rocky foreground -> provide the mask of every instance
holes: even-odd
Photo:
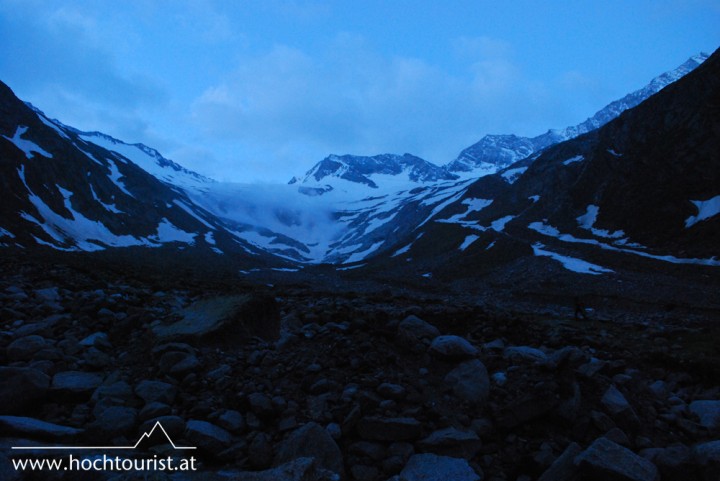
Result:
[[[620,324],[598,321],[592,313],[584,320],[492,310],[465,299],[318,292],[289,288],[209,287],[170,278],[166,285],[117,275],[99,276],[65,267],[12,266],[0,282],[0,480],[26,479],[329,480],[539,480],[546,481],[597,479],[645,481],[678,479],[712,481],[720,480],[720,327],[701,317],[690,320],[663,313]],[[15,471],[11,461],[21,455],[10,446],[56,445],[131,446],[159,420],[176,446],[197,446],[198,471],[186,473],[79,473]],[[147,452],[186,456],[156,436],[139,446]]]

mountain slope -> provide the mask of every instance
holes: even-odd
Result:
[[[20,101],[6,85],[0,83],[0,186],[5,194],[0,211],[0,241],[1,245],[28,249],[41,246],[63,251],[96,251],[122,247],[193,249],[217,255],[226,254],[240,261],[255,265],[274,261],[273,257],[235,235],[243,226],[220,219],[193,203],[182,188],[190,185],[201,186],[211,182],[169,161],[153,150],[141,145],[129,145],[100,134],[86,134],[49,119],[44,114]],[[117,150],[111,151],[102,146],[103,141]],[[142,167],[129,158],[140,161]]]
[[[646,86],[611,103],[580,124],[557,130],[553,129],[541,135],[531,138],[509,135],[487,135],[478,142],[463,150],[456,159],[447,164],[447,170],[454,173],[463,173],[477,177],[498,171],[517,161],[530,156],[556,143],[570,139],[597,129],[617,117],[623,112],[638,105],[643,101],[694,70],[708,58],[707,54],[702,53],[692,57],[676,69],[666,72],[655,78]]]
[[[448,205],[413,235],[422,237],[393,262],[410,258],[419,263],[416,272],[428,270],[455,276],[461,271],[468,275],[522,260],[523,267],[557,265],[566,271],[594,275],[611,275],[614,271],[634,268],[642,264],[644,269],[665,269],[672,265],[720,266],[720,164],[717,153],[720,149],[720,54],[719,50],[693,72],[599,129],[548,148],[533,160],[528,158],[496,174],[484,177],[468,187],[460,199]]]

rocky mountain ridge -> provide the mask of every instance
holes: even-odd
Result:
[[[450,173],[446,170],[420,158],[407,153],[402,155],[390,154],[385,154],[373,156],[335,155],[330,155],[310,169],[303,178],[292,178],[289,184],[298,184],[321,183],[326,177],[334,177],[352,182],[364,184],[373,189],[377,189],[378,185],[372,179],[372,175],[391,176],[400,176],[413,183],[429,183],[447,180],[455,180],[459,177]]]
[[[374,156],[332,155],[316,164],[304,176],[291,179],[290,184],[298,184],[307,194],[316,195],[332,190],[332,180],[337,178],[366,185],[372,188],[378,187],[372,179],[373,174],[405,175],[405,166],[410,163],[405,159],[412,159],[412,165],[405,180],[420,184],[430,181],[453,180],[459,177],[479,177],[497,172],[513,163],[533,155],[552,145],[568,140],[601,127],[625,111],[638,105],[643,101],[694,70],[708,58],[709,54],[701,53],[690,58],[678,67],[654,78],[644,87],[612,102],[581,123],[561,129],[550,129],[545,133],[532,138],[519,136],[513,134],[487,135],[476,143],[464,149],[457,158],[441,167],[408,154],[401,156],[394,154],[386,154]]]
[[[463,150],[458,157],[445,166],[449,171],[454,173],[465,172],[473,175],[497,172],[515,162],[531,156],[554,144],[571,139],[599,128],[617,117],[625,111],[634,107],[672,83],[687,75],[704,62],[710,55],[701,53],[692,57],[677,68],[662,74],[652,80],[644,87],[627,95],[621,99],[612,102],[580,124],[562,129],[550,129],[545,133],[531,138],[512,135],[487,135],[478,142]]]
[[[714,152],[720,148],[717,113],[720,108],[720,57],[717,52],[693,72],[599,129],[550,147],[533,159],[525,159],[495,174],[484,177],[472,184],[416,231],[404,238],[405,246],[399,255],[386,257],[384,268],[400,268],[409,276],[407,264],[415,264],[413,275],[443,275],[443,279],[457,278],[461,271],[470,278],[478,275],[478,271],[515,265],[527,269],[529,255],[536,262],[546,259],[546,265],[588,276],[614,276],[629,269],[676,269],[676,265],[713,269],[720,265],[720,256],[716,244],[720,234],[720,167]],[[418,266],[419,259],[434,260]]]

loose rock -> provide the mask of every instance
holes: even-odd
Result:
[[[454,335],[443,335],[435,338],[430,345],[430,351],[431,353],[443,358],[456,360],[473,358],[479,354],[479,351],[468,341],[464,338]]]
[[[576,457],[575,462],[584,476],[616,479],[631,481],[657,481],[658,471],[654,464],[629,450],[601,436],[582,453]]]
[[[416,454],[410,458],[407,464],[400,474],[399,479],[403,481],[482,481],[483,477],[472,469],[466,460],[431,454]]]

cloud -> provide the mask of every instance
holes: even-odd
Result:
[[[285,45],[277,45],[263,54],[245,57],[231,74],[206,89],[193,104],[193,120],[206,134],[220,139],[264,146],[268,151],[291,150],[294,146],[304,153],[316,152],[312,164],[329,153],[376,154],[386,152],[411,152],[439,163],[449,162],[459,151],[485,134],[490,126],[511,129],[518,104],[531,111],[538,97],[523,85],[522,71],[513,63],[509,44],[487,38],[462,40],[457,43],[458,55],[463,57],[464,67],[460,73],[452,74],[425,60],[411,57],[383,55],[368,46],[362,37],[342,33],[324,50],[311,53]]]
[[[84,129],[108,129],[112,132],[135,133],[147,122],[143,117],[146,108],[161,108],[168,100],[168,94],[161,86],[143,74],[123,71],[116,61],[111,49],[103,48],[101,39],[107,37],[103,25],[92,15],[84,10],[66,5],[58,6],[32,1],[27,4],[7,2],[0,9],[0,29],[7,34],[0,45],[0,70],[20,96],[35,103],[50,114],[63,113],[63,121]]]

